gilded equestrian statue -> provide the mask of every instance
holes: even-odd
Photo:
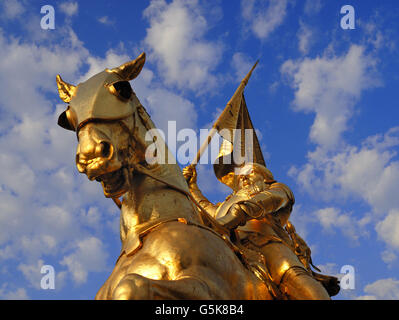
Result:
[[[57,84],[60,97],[69,106],[58,118],[58,124],[64,128],[76,132],[78,143],[76,155],[76,165],[79,172],[86,174],[89,179],[101,182],[105,196],[113,199],[121,208],[120,224],[121,252],[112,273],[97,293],[95,299],[272,299],[270,288],[246,266],[239,251],[213,220],[196,207],[190,195],[187,183],[175,161],[168,161],[172,156],[163,139],[155,135],[148,139],[148,135],[156,129],[152,121],[133,90],[129,82],[138,76],[145,62],[145,55],[143,52],[138,58],[113,69],[106,69],[76,86],[66,83],[57,74]],[[156,151],[151,153],[156,160],[162,152],[166,160],[164,164],[149,160],[148,151],[155,142],[157,146]]]

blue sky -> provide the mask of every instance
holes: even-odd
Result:
[[[397,153],[399,143],[398,100],[399,74],[399,7],[396,1],[329,1],[325,0],[233,1],[95,1],[3,1],[0,5],[0,146],[3,151],[0,155],[0,299],[92,299],[112,270],[120,249],[118,210],[111,200],[104,198],[101,186],[78,173],[74,165],[76,136],[55,125],[58,115],[66,107],[58,97],[55,80],[58,73],[68,82],[77,84],[105,68],[112,68],[134,58],[144,50],[148,59],[140,76],[132,82],[133,88],[157,125],[165,131],[168,120],[176,120],[178,128],[193,128],[196,132],[209,126],[231,97],[239,82],[256,60],[260,61],[244,93],[254,125],[258,131],[266,162],[276,179],[290,186],[297,198],[291,221],[312,248],[314,263],[327,273],[339,276],[342,266],[351,265],[355,271],[355,288],[342,290],[336,299],[399,299],[399,165]],[[213,177],[211,165],[199,165],[199,185],[213,202],[222,201],[229,191]],[[55,290],[40,289],[42,265],[53,265],[56,275]],[[355,10],[355,29],[343,30],[340,25],[342,5],[351,4]],[[52,5],[55,10],[55,29],[43,30],[40,26],[42,5]]]

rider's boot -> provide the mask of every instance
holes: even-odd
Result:
[[[313,278],[305,268],[298,266],[293,266],[285,272],[282,278],[281,282],[279,286],[280,291],[284,294],[291,300],[330,300],[330,296],[322,285],[318,281]]]
[[[267,268],[274,283],[279,287],[282,294],[286,295],[288,299],[309,300],[321,300],[330,299],[329,295],[321,283],[312,277],[305,267],[295,254],[289,247],[282,243],[275,242],[271,242],[260,249],[265,259]]]

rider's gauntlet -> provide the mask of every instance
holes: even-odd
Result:
[[[245,225],[248,220],[253,219],[261,218],[263,215],[263,211],[261,207],[254,203],[245,201],[243,202],[233,204],[226,215],[218,220],[223,226],[229,229],[233,229],[241,225],[241,226]]]

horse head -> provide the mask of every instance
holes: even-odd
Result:
[[[61,77],[57,74],[57,84],[60,98],[69,105],[59,117],[58,124],[65,129],[75,131],[77,135],[78,141],[76,156],[76,165],[79,172],[85,173],[90,180],[101,181],[105,197],[117,198],[126,192],[129,186],[129,162],[139,162],[142,155],[138,154],[137,149],[132,150],[132,145],[138,141],[133,141],[134,120],[137,110],[141,104],[131,87],[129,81],[137,77],[142,69],[145,62],[145,55],[143,52],[139,57],[116,68],[103,70],[86,81],[76,86],[64,82]]]

